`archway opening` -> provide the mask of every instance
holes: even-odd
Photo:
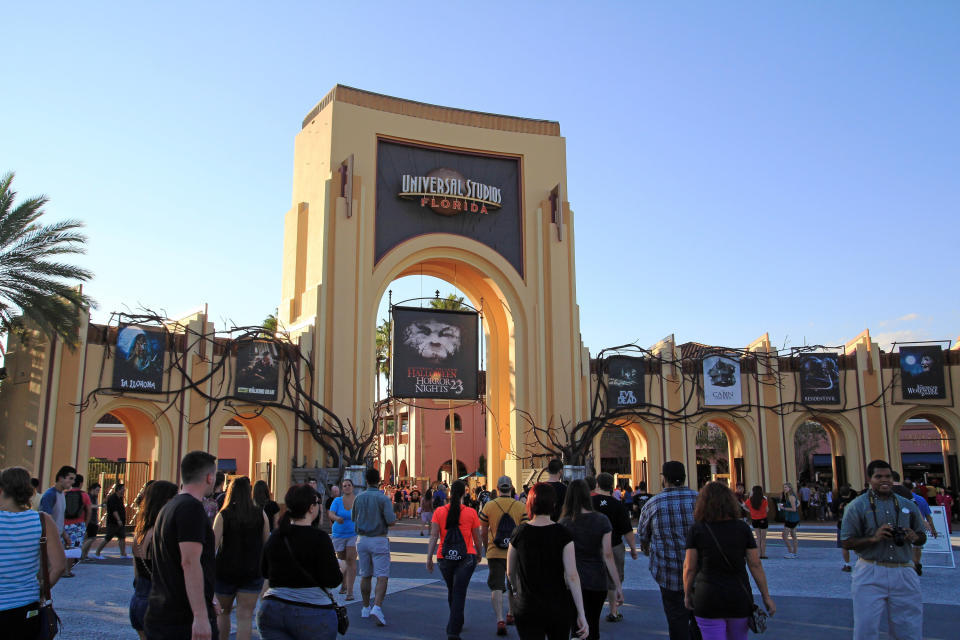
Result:
[[[457,462],[457,473],[455,477],[450,477],[451,466],[451,462],[449,459],[439,467],[436,475],[437,481],[449,483],[457,479],[468,475],[467,467],[464,462],[458,459]]]
[[[424,478],[443,461],[454,457],[485,467],[477,471],[483,476],[506,473],[504,465],[511,460],[518,464],[516,427],[517,417],[513,410],[516,399],[515,336],[510,306],[491,276],[473,264],[450,258],[432,258],[411,264],[400,270],[385,288],[378,309],[375,337],[375,392],[386,398],[390,382],[384,375],[390,371],[389,356],[389,302],[408,307],[475,310],[481,311],[477,349],[479,402],[458,401],[454,404],[457,414],[454,419],[455,437],[450,437],[447,400],[403,399],[417,417],[411,421],[415,428],[407,434],[401,432],[399,443],[394,444],[389,425],[385,422],[380,457],[391,462],[395,470],[405,458],[411,471]],[[428,424],[430,429],[443,428],[445,444],[437,438],[426,440]],[[399,414],[399,407],[386,406],[381,415]],[[442,421],[430,419],[435,415],[443,415]],[[399,343],[404,337],[398,335],[393,338]],[[388,406],[400,402],[387,399]]]
[[[960,472],[957,468],[957,456],[956,443],[952,437],[952,431],[947,423],[934,415],[917,414],[903,423],[899,431],[899,440],[900,460],[903,476],[923,485],[931,492],[925,498],[935,497],[937,488],[957,485],[960,480]]]
[[[731,457],[729,439],[724,428],[719,422],[709,421],[698,427],[696,438],[697,486],[701,487],[708,482],[716,480],[727,482],[728,486],[733,486],[730,463]]]
[[[623,477],[623,482],[632,484],[631,443],[624,429],[618,426],[611,426],[603,429],[600,439],[600,466],[599,471],[612,474],[619,479]]]
[[[124,499],[127,507],[128,523],[132,522],[135,511],[131,508],[136,498],[148,481],[154,477],[158,458],[159,434],[151,418],[140,410],[128,407],[110,410],[98,418],[91,432],[85,482],[88,487],[95,482],[101,485],[101,499],[105,497],[115,484],[125,485]]]
[[[253,483],[259,480],[265,481],[272,492],[276,491],[277,474],[276,465],[279,459],[279,443],[277,433],[272,424],[262,415],[247,416],[241,413],[228,420],[221,430],[218,440],[218,463],[220,470],[233,475],[247,475]],[[234,467],[232,473],[228,467]]]
[[[221,431],[218,441],[218,470],[230,475],[250,475],[250,463],[251,453],[250,438],[245,427],[236,418],[231,418]]]

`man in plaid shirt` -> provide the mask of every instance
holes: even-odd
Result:
[[[649,556],[649,565],[651,573],[660,587],[663,606],[668,623],[670,640],[690,640],[690,612],[685,608],[682,577],[686,537],[694,521],[694,508],[698,493],[685,486],[685,466],[679,461],[668,461],[663,466],[662,473],[663,491],[647,501],[641,512],[638,528],[639,542],[642,551]]]

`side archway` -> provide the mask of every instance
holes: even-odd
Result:
[[[791,422],[785,425],[786,459],[784,463],[787,470],[787,482],[796,482],[799,476],[799,471],[796,464],[795,441],[797,431],[804,422],[815,422],[823,426],[830,438],[834,469],[833,473],[834,483],[839,479],[843,479],[856,489],[862,487],[866,465],[859,447],[860,440],[856,428],[841,414],[821,414],[810,412],[805,412],[795,416]],[[839,463],[844,468],[838,469],[838,457],[841,459]]]
[[[742,483],[747,487],[753,484],[762,484],[762,478],[757,431],[749,420],[717,412],[706,414],[696,425],[696,431],[711,423],[722,429],[727,438],[728,444],[728,460],[730,467],[730,487],[735,488],[737,483]],[[696,443],[695,432],[688,441],[695,450],[687,452],[691,459],[696,460]],[[693,477],[692,470],[688,469],[688,480]]]
[[[210,454],[219,455],[218,446],[224,427],[232,418],[246,429],[250,443],[249,476],[253,482],[262,479],[267,481],[274,496],[282,496],[290,486],[293,434],[292,430],[274,409],[266,409],[259,415],[219,411],[210,423]]]
[[[941,451],[945,468],[946,484],[955,487],[960,485],[960,469],[958,469],[958,444],[960,444],[960,415],[946,407],[922,406],[917,406],[906,411],[898,417],[894,423],[890,440],[892,463],[895,468],[900,467],[903,455],[900,439],[902,430],[907,421],[914,419],[926,419],[935,427],[940,435],[941,443]]]
[[[76,467],[81,474],[88,475],[88,464],[90,456],[90,443],[94,428],[102,415],[110,413],[122,422],[128,434],[127,460],[151,463],[148,476],[155,479],[175,479],[179,462],[176,458],[176,446],[173,426],[169,419],[154,402],[125,397],[118,397],[105,403],[88,407],[84,410],[78,435],[78,439]]]

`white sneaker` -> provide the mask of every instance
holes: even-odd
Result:
[[[385,616],[382,611],[381,607],[374,605],[370,610],[370,614],[376,618],[378,626],[386,626]]]
[[[370,611],[371,611],[370,607],[362,607],[361,612],[361,618],[369,618],[370,616]]]
[[[104,560],[106,559],[103,555],[95,554],[90,556],[88,556],[98,560]]]

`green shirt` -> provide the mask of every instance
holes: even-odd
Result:
[[[841,540],[871,537],[884,524],[913,529],[922,538],[924,532],[922,516],[915,504],[894,494],[890,498],[884,499],[870,490],[852,501],[845,507],[840,536]],[[906,543],[902,546],[896,546],[892,537],[855,551],[859,556],[869,561],[895,563],[912,563],[912,544]],[[875,496],[876,518],[870,500],[870,495]]]

